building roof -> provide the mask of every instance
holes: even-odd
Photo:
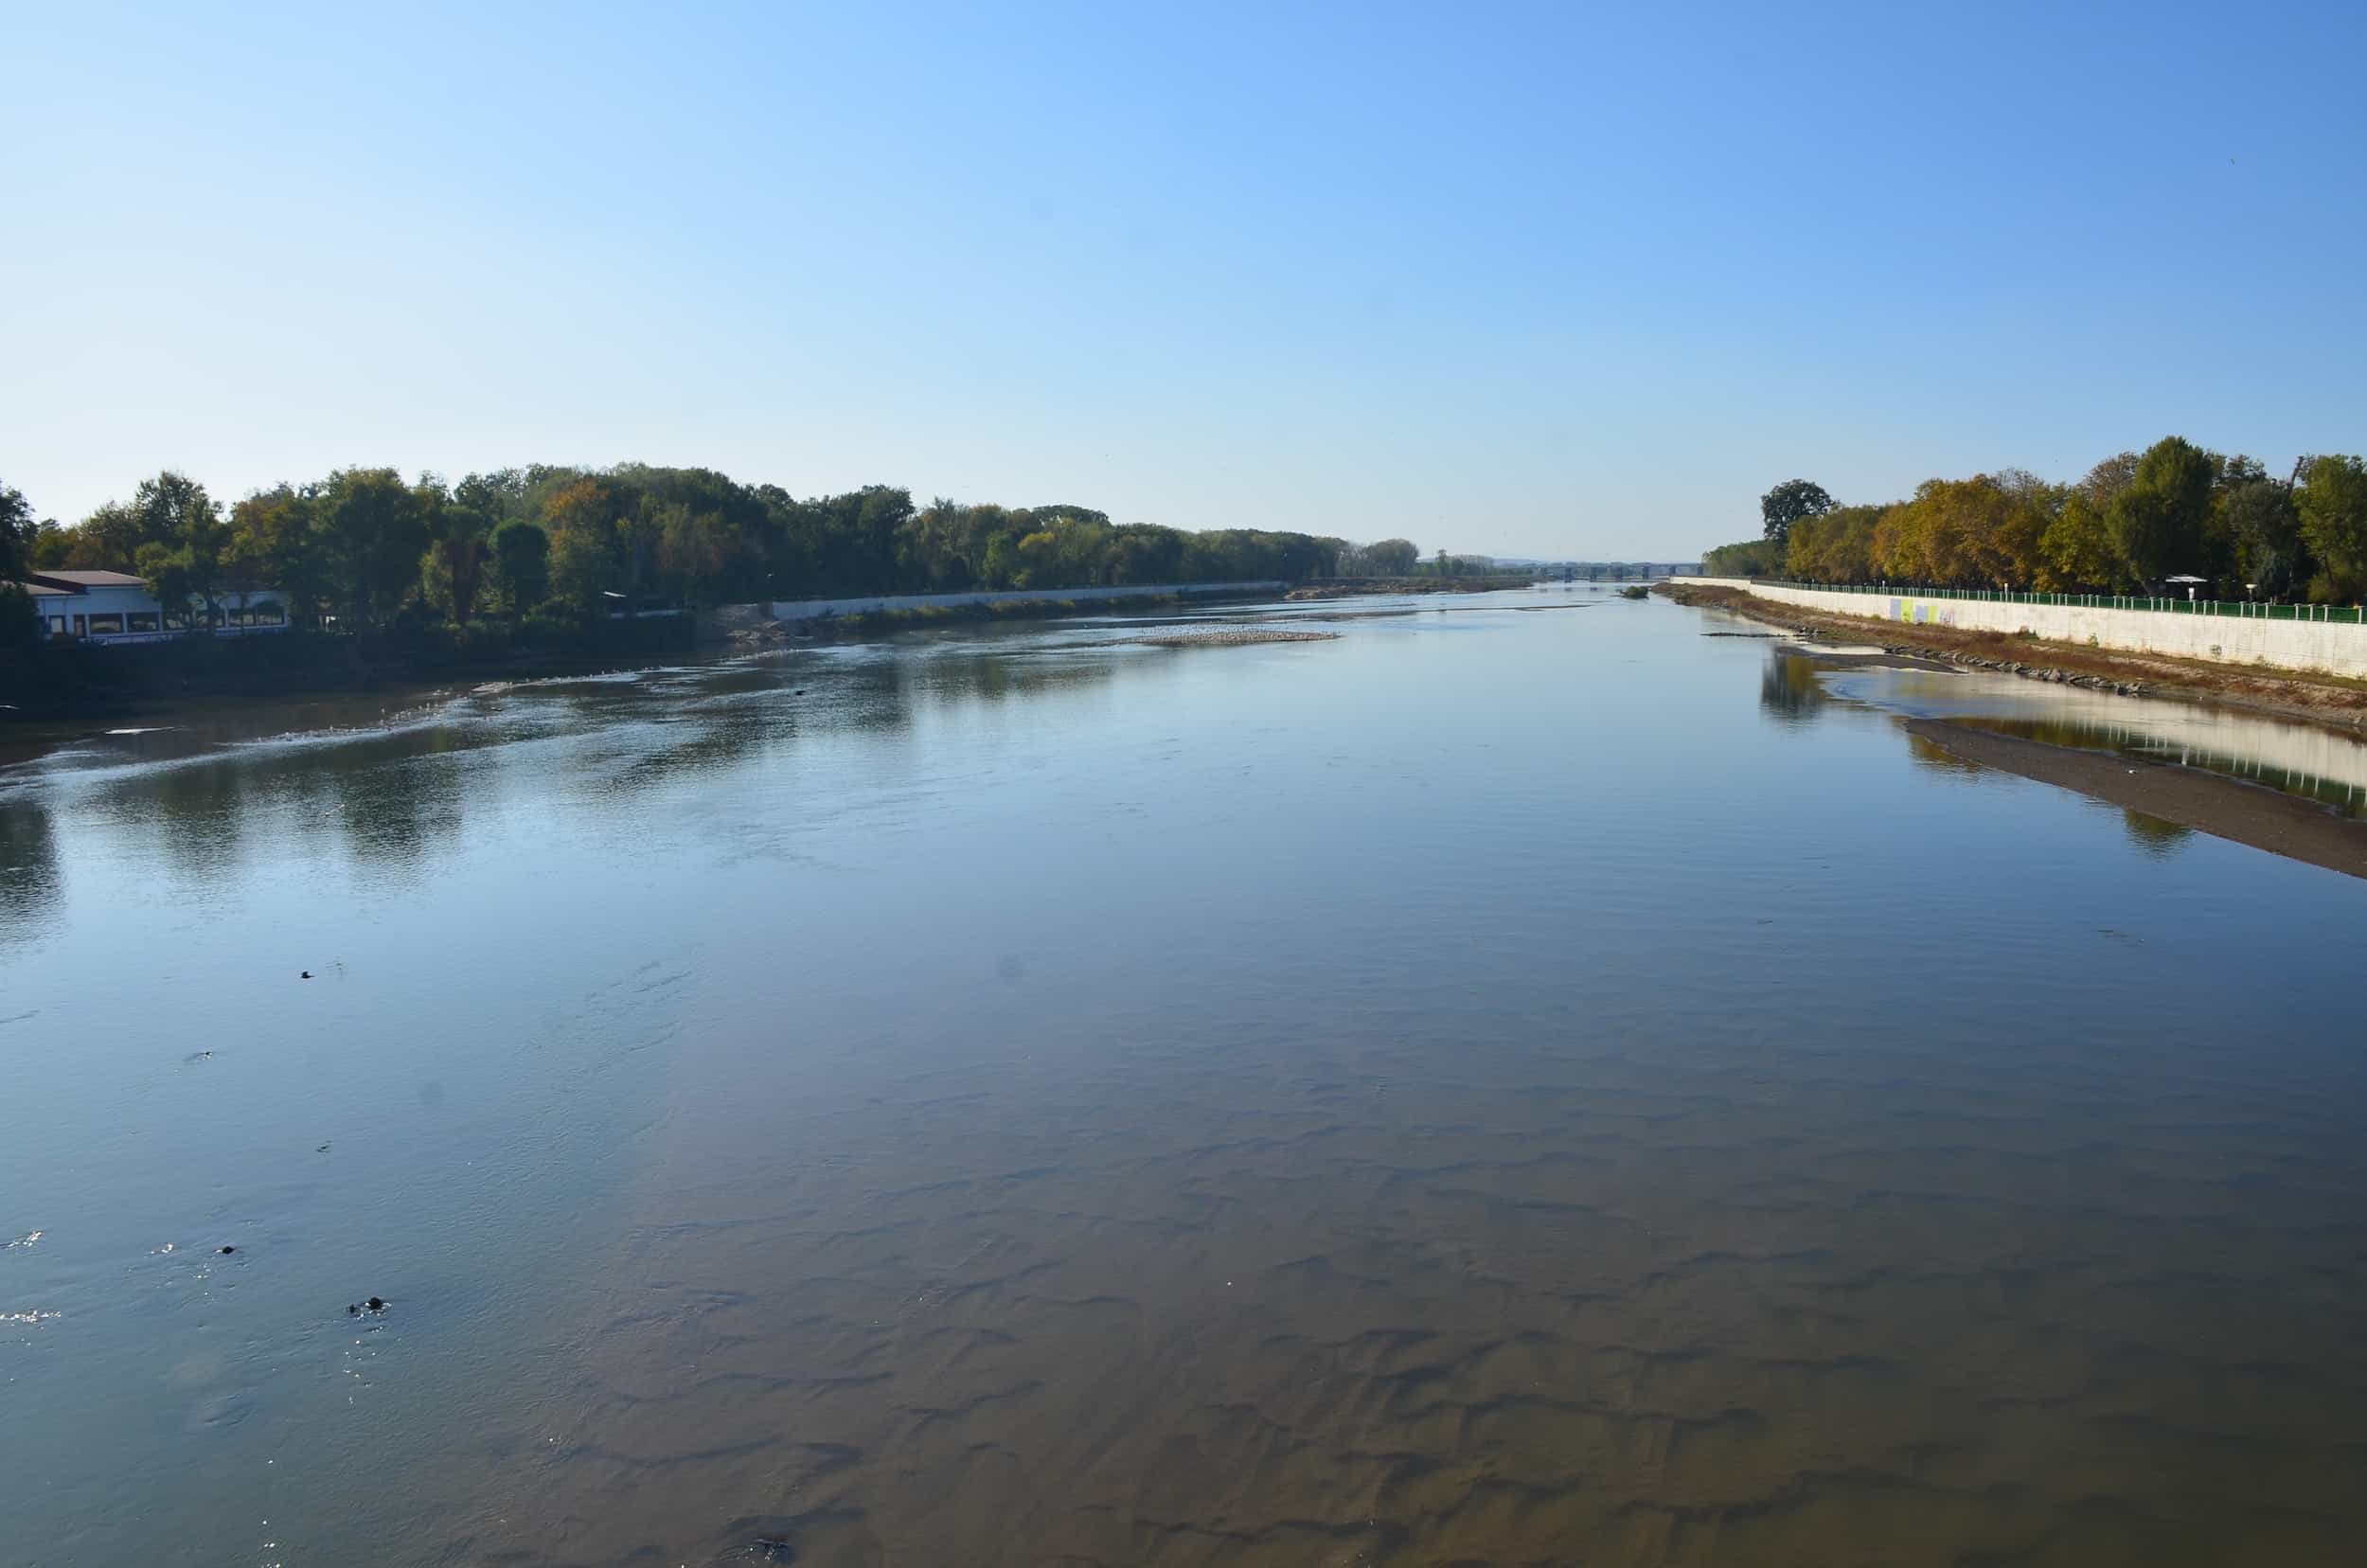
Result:
[[[0,587],[18,589],[31,597],[68,597],[76,591],[37,581],[25,582],[0,583]]]
[[[96,587],[123,586],[145,587],[145,579],[136,575],[104,570],[41,570],[30,575],[35,580],[60,587],[68,592]]]

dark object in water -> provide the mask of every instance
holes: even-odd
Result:
[[[236,1252],[236,1248],[231,1245],[222,1245],[218,1249],[220,1254],[224,1255],[230,1255]]]
[[[750,1548],[764,1560],[770,1562],[792,1562],[795,1560],[796,1553],[793,1543],[784,1539],[773,1537],[760,1537],[750,1542]]]
[[[806,694],[806,688],[794,688],[792,694],[801,696]]]
[[[383,1299],[374,1295],[360,1305],[348,1304],[348,1316],[361,1315],[365,1312],[372,1313],[383,1312],[389,1305]]]
[[[308,970],[300,972],[300,979],[308,980],[312,977],[311,972]]]

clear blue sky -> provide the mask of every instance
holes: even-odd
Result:
[[[1754,529],[1757,494],[1798,473],[1850,500],[1890,499],[1924,477],[2017,464],[2056,477],[2173,431],[2283,467],[2296,451],[2367,449],[2367,9],[2356,5],[1707,7],[1081,5],[1074,7],[109,7],[0,5],[0,475],[62,521],[172,465],[224,495],[355,462],[461,472],[527,461],[701,463],[806,493],[882,481],[968,500],[1071,501],[1177,526],[1277,526],[1504,553],[1672,558]]]

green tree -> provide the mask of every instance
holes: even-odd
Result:
[[[1373,575],[1384,577],[1403,577],[1411,574],[1419,558],[1417,547],[1411,542],[1401,538],[1391,538],[1377,542],[1365,547],[1365,556]]]
[[[2313,598],[2356,602],[2367,590],[2367,465],[2357,455],[2317,456],[2307,471],[2305,483],[2295,497],[2302,535],[2323,565],[2322,581],[2313,584]]]
[[[79,528],[60,528],[53,523],[45,521],[37,526],[30,551],[30,564],[37,571],[67,569],[71,566],[71,557],[79,543]]]
[[[134,568],[146,580],[150,590],[169,613],[202,600],[204,622],[210,625],[223,579],[231,531],[203,486],[184,475],[168,470],[140,484],[130,508],[141,542],[134,551]]]
[[[589,530],[580,527],[549,530],[548,582],[551,597],[581,611],[597,607],[614,579],[613,563],[599,541]]]
[[[0,648],[32,642],[37,633],[30,597],[20,584],[31,566],[38,530],[30,507],[21,491],[0,480]]]
[[[490,538],[490,566],[498,595],[515,621],[547,596],[549,583],[547,566],[550,539],[542,527],[525,519],[512,519],[495,529]]]
[[[621,499],[616,490],[597,480],[585,478],[566,486],[547,498],[543,508],[545,529],[549,536],[548,568],[551,596],[579,609],[594,609],[606,592],[618,591],[621,576],[617,563],[618,547],[615,516]]]
[[[2308,580],[2312,564],[2290,487],[2264,476],[2245,479],[2223,488],[2215,504],[2216,528],[2224,539],[2236,578],[2250,593],[2273,600],[2288,597]]]
[[[321,543],[331,600],[351,628],[383,625],[418,585],[418,563],[429,539],[430,521],[422,496],[402,482],[395,469],[355,469],[334,472],[321,487],[318,501]]]
[[[1777,485],[1762,497],[1761,506],[1764,537],[1781,543],[1787,541],[1790,526],[1802,517],[1820,516],[1834,509],[1836,503],[1824,488],[1810,481],[1796,478]]]
[[[2130,483],[2111,502],[2106,517],[2110,533],[2129,577],[2141,584],[2155,585],[2173,574],[2207,575],[2211,565],[2205,534],[2219,461],[2212,454],[2179,437],[2169,437],[2152,446],[2138,459]]]
[[[28,568],[37,528],[30,505],[21,491],[0,480],[0,581],[18,581]]]
[[[307,623],[316,621],[331,591],[315,492],[283,483],[269,490],[256,491],[232,508],[227,559],[230,577],[242,585],[276,588],[285,593],[295,619]]]
[[[2060,510],[2040,538],[2040,550],[2050,569],[2054,585],[2066,590],[2101,591],[2120,586],[2124,576],[2122,558],[2105,516],[2085,488],[2076,488],[2066,498]]]
[[[489,535],[496,520],[482,508],[477,496],[465,503],[456,496],[435,509],[431,522],[431,542],[420,561],[420,588],[425,602],[453,623],[464,625],[473,617],[482,594]]]
[[[129,505],[112,500],[98,507],[84,521],[62,532],[53,548],[44,551],[42,565],[58,569],[134,571],[140,545],[158,541],[142,538],[140,518]]]
[[[1704,554],[1703,568],[1705,575],[1717,577],[1773,577],[1781,575],[1785,569],[1785,546],[1763,538],[1717,546]]]

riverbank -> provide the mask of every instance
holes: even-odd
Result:
[[[598,673],[684,656],[696,647],[696,627],[687,616],[525,627],[353,634],[307,630],[229,640],[194,639],[138,645],[45,644],[0,657],[0,733],[13,735],[37,727],[176,717],[208,710],[423,688],[444,684],[527,680]]]
[[[1474,594],[1532,587],[1538,579],[1527,575],[1498,575],[1483,577],[1338,579],[1307,584],[1290,591],[1285,597],[1288,601],[1300,602],[1379,595],[1396,596],[1436,594]]]
[[[1273,592],[1244,590],[1135,596],[1115,599],[1083,599],[1060,597],[892,608],[789,620],[768,617],[753,621],[743,616],[727,622],[726,639],[740,648],[780,647],[804,642],[854,640],[910,629],[988,622],[1018,622],[1142,612],[1172,612],[1177,608],[1272,601]],[[714,614],[718,616],[762,607],[734,606]]]
[[[2178,697],[2358,733],[2367,730],[2367,682],[2251,666],[2229,666],[2161,655],[2114,651],[2005,633],[1880,621],[1764,599],[1734,588],[1667,582],[1655,587],[1677,604],[1722,611],[1803,635],[1851,643],[1878,643],[1888,652],[1924,655],[1964,668],[1985,669],[2055,684],[2078,684],[2135,694]]]
[[[2204,770],[2141,757],[2062,746],[1949,721],[1917,719],[1904,722],[1908,733],[1963,761],[2006,772],[2075,792],[2115,807],[2349,876],[2367,879],[2367,824],[2339,815],[2322,805],[2274,789]]]

